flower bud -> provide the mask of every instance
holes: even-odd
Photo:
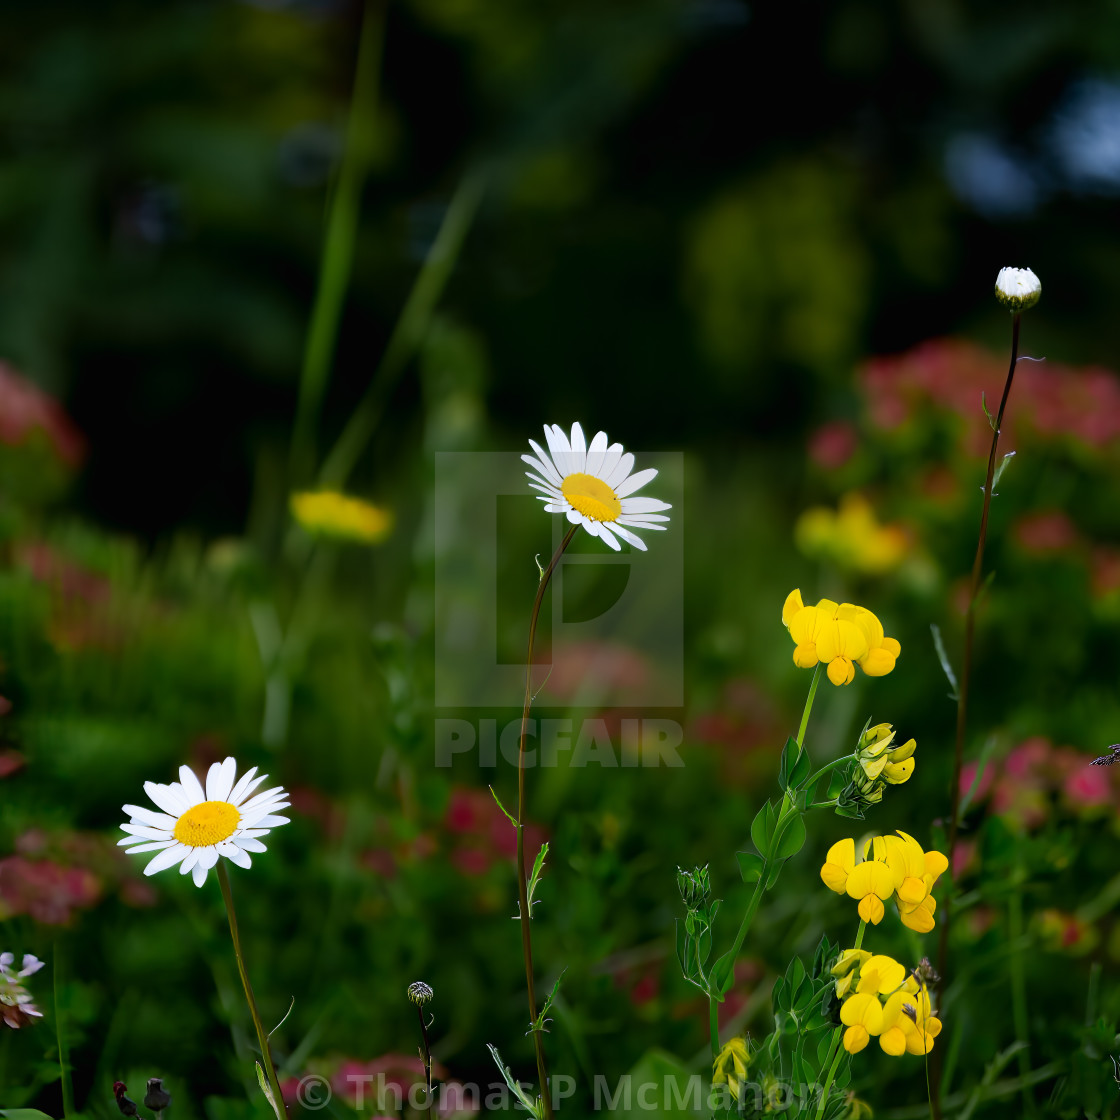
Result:
[[[434,996],[434,990],[424,982],[418,981],[411,984],[407,990],[407,995],[410,1001],[418,1006],[422,1006],[431,1000]]]
[[[860,738],[858,748],[861,754],[867,752],[876,756],[889,746],[894,741],[895,733],[892,725],[888,723],[881,723],[867,729]]]
[[[160,1112],[169,1106],[172,1098],[163,1087],[162,1078],[148,1078],[144,1105],[153,1111]]]
[[[684,904],[689,911],[695,911],[705,908],[711,894],[710,879],[707,865],[689,872],[678,868],[678,887]]]
[[[998,300],[1013,313],[1024,311],[1034,306],[1039,300],[1041,293],[1041,285],[1039,279],[1029,268],[1025,269],[1006,267],[999,272],[995,286],[995,293]]]

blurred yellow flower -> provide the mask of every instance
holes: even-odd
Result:
[[[334,491],[294,492],[290,500],[291,513],[298,523],[309,533],[371,544],[383,540],[392,530],[393,517],[390,511]]]
[[[902,648],[897,640],[885,636],[881,622],[872,612],[861,606],[822,599],[814,606],[805,606],[798,588],[787,595],[781,616],[795,644],[793,659],[798,668],[812,668],[819,662],[826,664],[829,681],[838,686],[849,684],[854,678],[854,667],[857,663],[868,676],[882,676],[892,671]]]
[[[869,501],[860,494],[853,492],[841,498],[839,509],[835,511],[826,507],[814,507],[804,512],[796,523],[794,534],[797,547],[808,557],[831,561],[841,568],[862,574],[880,575],[895,569],[905,557],[911,545],[906,531],[898,524],[880,524]]]

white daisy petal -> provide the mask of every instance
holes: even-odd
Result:
[[[248,852],[254,852],[261,853],[267,850],[264,844],[258,840],[250,836],[244,835],[236,835],[231,839],[230,843]]]
[[[188,853],[182,863],[180,870],[180,874],[188,874],[199,862],[201,855],[207,849],[200,847],[187,848]]]
[[[562,492],[550,484],[546,484],[537,479],[532,476],[526,475],[530,479],[529,484],[531,488],[539,491],[555,499],[562,497]]]
[[[207,876],[208,868],[199,863],[193,868],[193,880],[196,886],[200,888],[204,885]]]
[[[200,853],[199,857],[198,864],[207,870],[213,867],[217,864],[219,858],[218,845],[214,845],[198,849]]]
[[[144,783],[144,790],[154,804],[159,808],[175,817],[179,816],[190,807],[189,803],[172,787],[148,781]]]
[[[599,537],[600,523],[586,518],[584,522],[584,527],[589,534],[595,537]]]
[[[161,851],[146,866],[143,872],[145,876],[150,876],[160,871],[174,866],[186,857],[191,850],[180,844],[176,844]]]
[[[221,856],[229,859],[236,864],[244,868],[251,868],[251,859],[247,852],[231,841],[227,841],[218,846],[218,851]]]
[[[273,787],[272,789],[259,793],[255,796],[244,802],[238,807],[242,814],[250,812],[255,808],[265,803],[274,798],[287,796],[283,787]]]
[[[581,524],[585,520],[579,512],[570,508],[566,510],[566,514],[568,521],[574,524]]]
[[[192,807],[206,800],[205,792],[198,778],[188,766],[182,765],[179,771],[180,780]]]
[[[635,458],[632,453],[627,452],[622,455],[619,461],[609,475],[601,475],[602,479],[615,490],[623,483],[633,469]]]
[[[608,447],[608,438],[605,432],[600,431],[593,438],[588,447],[584,470],[589,475],[596,476],[606,455]]]
[[[618,541],[609,528],[603,524],[598,524],[599,531],[597,535],[611,548],[617,552],[621,551],[621,547]]]
[[[667,525],[654,523],[643,520],[637,517],[629,517],[621,516],[614,524],[618,524],[628,526],[635,529],[665,531],[668,527]]]
[[[573,457],[573,473],[585,473],[587,445],[581,425],[577,422],[573,423],[570,443]]]
[[[207,777],[206,791],[208,800],[217,801],[227,801],[233,786],[236,773],[236,761],[231,757],[227,757],[220,765],[216,764],[211,767]]]
[[[144,825],[135,825],[130,823],[120,826],[122,830],[132,834],[119,843],[125,844],[133,842],[136,838],[151,839],[165,839],[171,834],[167,828],[160,828]]]
[[[648,468],[631,475],[618,485],[614,487],[616,495],[620,498],[624,498],[643,487],[659,474],[656,468]]]
[[[618,442],[608,447],[599,466],[596,476],[605,481],[611,475],[616,468],[623,454],[623,446]]]
[[[637,496],[635,497],[622,497],[621,505],[623,514],[638,513],[653,513],[673,508],[669,504],[654,498]]]
[[[281,816],[269,815],[253,822],[253,828],[270,828],[289,823],[289,818]]]
[[[562,504],[551,503],[547,503],[542,507],[546,512],[555,513],[565,513],[570,508],[566,502]]]
[[[289,808],[289,804],[285,802],[277,804],[270,804],[262,806],[252,813],[243,815],[241,825],[245,828],[253,828],[260,827],[260,822],[269,817],[273,816],[277,813]]]
[[[238,808],[270,775],[266,774],[261,774],[246,784],[241,789],[241,783],[232,791],[228,802]]]
[[[251,767],[236,783],[228,798],[229,804],[238,805],[242,797],[245,796],[247,788],[252,781],[257,771],[257,767]]]
[[[135,805],[125,804],[122,809],[134,819],[131,823],[138,823],[164,829],[168,831],[173,830],[177,822],[176,818],[163,813],[157,813]]]
[[[549,453],[545,452],[535,440],[529,439],[529,443],[533,450],[545,476],[551,478],[558,486],[562,481],[562,476],[559,472],[556,465]]]
[[[612,531],[636,548],[642,551],[647,551],[647,546],[637,535],[627,529],[622,527],[618,522],[612,522],[610,527]]]
[[[164,849],[178,842],[172,838],[158,841],[147,841],[136,844],[136,846],[129,848],[127,854],[131,855],[135,854]]]
[[[243,839],[250,839],[268,835],[270,829],[247,829],[239,830],[231,839],[240,844]]]
[[[562,478],[571,472],[569,466],[569,446],[565,435],[560,427],[545,425],[545,435],[551,456]]]

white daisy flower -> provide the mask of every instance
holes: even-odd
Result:
[[[121,828],[129,835],[117,843],[132,853],[158,851],[143,871],[146,876],[179,864],[182,875],[192,871],[195,884],[200,888],[221,855],[246,869],[251,865],[250,852],[265,852],[265,846],[260,841],[272,828],[289,822],[287,817],[275,815],[276,811],[290,806],[282,786],[251,796],[268,775],[257,775],[255,766],[235,782],[236,762],[229,756],[221,763],[214,763],[207,773],[205,787],[187,765],[179,768],[180,781],[165,785],[145,781],[144,790],[161,812],[126,804],[124,810],[132,819]]]
[[[1040,300],[1041,286],[1039,278],[1028,268],[1024,269],[1005,267],[998,274],[995,289],[995,293],[999,301],[1013,312],[1019,312],[1031,308]]]
[[[672,508],[669,504],[653,498],[632,496],[659,473],[651,467],[634,473],[634,456],[617,443],[608,445],[607,433],[601,431],[587,444],[580,423],[574,423],[570,438],[558,425],[544,426],[548,452],[533,440],[529,441],[534,453],[520,456],[534,470],[526,473],[548,512],[565,514],[571,523],[583,526],[591,535],[599,538],[615,551],[621,550],[618,537],[644,552],[647,546],[632,529],[664,530],[669,519],[661,512]]]

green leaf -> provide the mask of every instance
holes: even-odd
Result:
[[[730,951],[719,958],[710,970],[708,979],[710,992],[716,997],[719,1002],[723,1002],[723,997],[733,984],[735,957]]]
[[[1015,451],[1009,451],[1002,458],[994,473],[992,487],[992,496],[999,496],[995,489],[999,482],[1005,470],[1016,453]]]
[[[751,826],[751,838],[758,852],[764,856],[768,853],[770,842],[775,830],[777,817],[774,808],[768,800],[756,815]]]
[[[942,669],[951,687],[949,698],[955,702],[959,702],[959,689],[958,682],[948,657],[939,627],[931,623],[930,627],[935,649]]]
[[[806,840],[806,829],[803,817],[798,813],[789,820],[778,842],[774,858],[783,859],[791,857],[801,850]]]
[[[503,805],[493,787],[489,785],[489,789],[496,804],[512,825],[517,829],[517,820]]]
[[[736,857],[743,882],[749,884],[755,883],[761,878],[765,865],[764,859],[755,852],[737,852]]]
[[[784,859],[778,859],[770,864],[770,869],[767,876],[766,889],[769,890],[776,884],[785,861]]]
[[[542,846],[537,855],[531,872],[527,888],[527,902],[530,919],[532,918],[534,896],[542,874],[546,857],[549,849],[549,844],[547,840]]]
[[[566,966],[557,979],[549,995],[546,999],[539,1013],[535,1024],[531,1027],[531,1031],[538,1031],[547,1033],[547,1029],[544,1025],[547,1020],[547,1015],[551,1008],[558,994],[564,972],[566,972]]]
[[[487,1047],[499,1069],[507,1086],[530,1114],[540,1120],[543,1112],[540,1100],[535,1103],[528,1097],[524,1090],[512,1074],[508,1066],[504,1064],[496,1047],[488,1043]]]
[[[996,422],[988,408],[984,391],[982,391],[982,408],[992,431],[996,431]]]
[[[788,1011],[790,1006],[789,999],[789,987],[785,977],[778,977],[775,981],[771,994],[772,1004],[775,1012],[783,1012]]]
[[[255,1062],[257,1078],[260,1087],[278,1120],[286,1120],[282,1114],[266,1077],[264,1070],[259,1062]]]

